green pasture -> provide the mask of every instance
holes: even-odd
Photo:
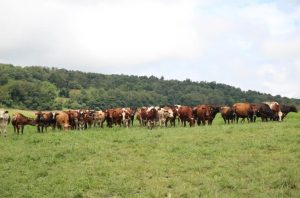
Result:
[[[0,137],[0,197],[78,197],[223,197],[300,197],[300,114],[290,113],[283,123],[276,122],[224,125],[219,113],[212,126],[164,128],[156,128],[151,131],[136,125],[132,128],[128,129],[116,127],[109,129],[92,128],[85,131],[51,131],[41,134],[36,132],[36,128],[32,126],[26,126],[23,135],[13,134],[12,125],[9,126],[7,138]],[[33,116],[33,112],[23,112],[29,116]]]

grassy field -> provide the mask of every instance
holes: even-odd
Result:
[[[300,197],[300,113],[289,115],[283,123],[272,122],[266,123],[224,125],[219,115],[212,126],[187,128],[180,127],[163,129],[155,128],[152,132],[136,126],[130,129],[125,129],[116,127],[112,129],[99,129],[93,128],[83,132],[75,131],[66,132],[58,131],[41,134],[37,133],[35,127],[27,126],[23,135],[14,135],[11,125],[6,138],[0,137],[0,197],[135,197]],[[31,112],[24,113],[32,116]]]

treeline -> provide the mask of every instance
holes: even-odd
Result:
[[[181,104],[193,106],[200,104],[224,104],[231,105],[236,102],[249,102],[253,103],[265,101],[277,101],[281,103],[300,106],[300,99],[294,99],[251,91],[246,91],[227,85],[214,82],[194,82],[188,79],[183,81],[173,80],[166,80],[152,76],[105,75],[96,73],[87,73],[79,71],[69,71],[65,69],[51,68],[36,66],[26,67],[22,67],[4,64],[0,64],[0,106],[15,108],[38,110],[65,109],[63,108],[74,109],[82,108],[101,109],[106,109],[112,107],[137,107],[153,105],[168,105]]]

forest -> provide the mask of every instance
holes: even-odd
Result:
[[[294,99],[280,96],[280,95],[273,96],[269,94],[257,92],[252,90],[244,91],[239,88],[215,82],[208,82],[204,81],[196,82],[187,79],[183,81],[175,80],[165,80],[164,77],[124,75],[106,75],[98,73],[88,73],[80,71],[73,71],[51,67],[33,66],[22,67],[9,64],[0,64],[0,107],[36,110],[49,110],[72,109],[86,108],[98,110],[114,107],[137,107],[155,105],[172,105],[177,104],[193,106],[201,104],[231,105],[237,102],[245,102],[256,103],[266,101],[276,101],[280,103],[300,106],[300,99]]]

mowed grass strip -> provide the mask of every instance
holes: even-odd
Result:
[[[219,115],[212,126],[164,128],[156,128],[152,131],[136,126],[130,129],[115,127],[111,129],[106,128],[102,129],[92,128],[84,132],[74,131],[66,132],[49,130],[43,134],[36,133],[36,127],[26,126],[23,135],[15,135],[10,125],[7,138],[1,137],[0,142],[0,197],[199,197],[300,197],[300,114],[290,114],[282,124],[277,122],[225,125]]]

